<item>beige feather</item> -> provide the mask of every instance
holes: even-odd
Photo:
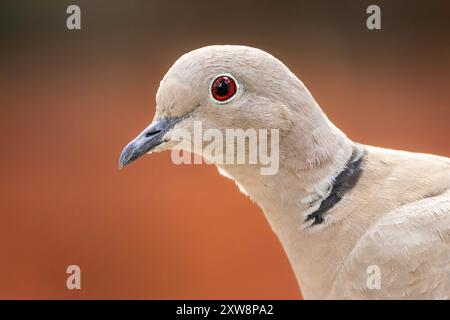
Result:
[[[228,128],[276,128],[280,130],[280,166],[277,175],[261,176],[258,165],[218,165],[219,171],[236,182],[240,189],[261,207],[288,256],[305,298],[310,299],[402,299],[406,298],[447,299],[450,295],[450,159],[442,157],[364,146],[364,157],[361,175],[355,187],[345,194],[342,200],[325,213],[323,223],[312,226],[304,220],[329,193],[334,180],[345,167],[356,145],[331,123],[301,81],[281,62],[269,54],[257,49],[241,46],[210,46],[193,51],[183,56],[175,63],[162,80],[157,96],[157,111],[155,120],[190,114],[173,128],[192,130],[193,121],[202,121],[204,129],[213,128],[221,130]],[[240,82],[242,89],[237,98],[225,106],[216,106],[209,100],[208,91],[211,80],[220,73],[230,73]],[[378,266],[380,273],[380,288],[371,288],[368,284],[368,268]],[[174,148],[170,130],[164,136],[165,142],[153,150],[160,151]]]

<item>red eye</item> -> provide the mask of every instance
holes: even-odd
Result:
[[[212,82],[211,89],[212,97],[218,101],[223,102],[229,99],[235,95],[237,87],[235,80],[231,77],[229,76],[223,75],[218,77]]]

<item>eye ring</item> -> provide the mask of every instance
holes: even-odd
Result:
[[[239,84],[235,77],[227,73],[223,73],[225,74],[220,74],[212,79],[209,86],[209,94],[210,98],[214,103],[219,104],[224,104],[228,103],[234,99],[235,99],[238,93],[239,89]]]

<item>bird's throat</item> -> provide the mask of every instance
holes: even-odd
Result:
[[[354,143],[339,131],[325,142],[334,144],[329,156],[321,157],[321,161],[316,162],[310,166],[306,165],[308,158],[301,158],[305,154],[309,153],[300,148],[284,152],[284,156],[280,161],[280,171],[274,176],[261,176],[257,167],[239,166],[218,166],[221,173],[235,181],[240,190],[260,206],[270,226],[279,239],[289,259],[305,297],[322,297],[330,281],[328,277],[342,258],[341,253],[336,252],[330,254],[327,243],[338,232],[337,228],[328,228],[331,223],[337,223],[335,212],[339,207],[338,205],[357,183],[362,171],[365,159],[363,147]],[[326,265],[316,262],[320,256],[327,256],[329,261]],[[321,145],[315,145],[318,150],[325,150]],[[281,150],[287,150],[286,146],[282,146]]]

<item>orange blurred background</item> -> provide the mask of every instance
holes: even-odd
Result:
[[[450,156],[449,122],[450,114],[450,6],[448,1],[376,1],[382,10],[382,31],[371,31],[365,28],[366,10],[371,1],[214,1],[7,1],[0,3],[0,139],[1,145],[0,178],[0,298],[117,299],[299,299],[301,295],[285,254],[259,209],[237,190],[233,182],[218,175],[214,166],[202,165],[172,165],[169,152],[146,157],[123,170],[118,171],[118,157],[125,144],[150,122],[154,113],[154,97],[160,80],[172,63],[183,53],[209,44],[242,44],[258,47],[275,55],[303,80],[334,123],[356,141],[374,145]],[[82,30],[66,30],[66,7],[74,2],[82,8]],[[72,264],[80,265],[82,274],[82,290],[66,289],[66,267]]]

